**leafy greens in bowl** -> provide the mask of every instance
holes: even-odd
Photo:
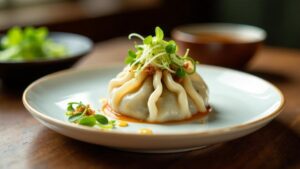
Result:
[[[17,87],[22,87],[27,84],[40,77],[50,73],[71,67],[80,59],[91,51],[94,43],[87,37],[77,34],[61,32],[48,32],[46,28],[25,28],[23,31],[16,27],[9,30],[6,36],[3,36],[1,40],[0,57],[0,79],[5,85]]]
[[[0,61],[27,61],[45,59],[57,58],[66,57],[68,53],[66,46],[53,41],[53,40],[48,37],[49,33],[47,28],[43,27],[38,28],[28,27],[24,28],[23,30],[19,27],[14,27],[9,29],[6,35],[1,39],[0,48]]]

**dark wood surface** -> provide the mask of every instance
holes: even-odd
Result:
[[[0,94],[0,168],[32,169],[37,168],[135,168],[203,168],[208,169],[212,168],[216,169],[241,168],[251,169],[262,168],[267,169],[284,168],[295,169],[300,168],[300,58],[300,51],[288,49],[272,48],[263,48],[252,61],[247,71],[270,81],[280,88],[284,93],[286,100],[286,105],[284,110],[278,117],[265,127],[247,136],[228,142],[217,145],[207,149],[181,153],[165,154],[146,154],[125,152],[104,147],[89,144],[74,140],[54,132],[45,127],[34,119],[24,108],[21,101],[21,91],[14,90],[1,87]],[[76,67],[79,68],[119,63],[122,62],[124,56],[131,43],[123,38],[119,38],[99,43],[96,47],[93,53],[81,61]]]

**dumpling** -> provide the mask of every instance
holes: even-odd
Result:
[[[151,122],[162,122],[186,119],[198,112],[206,112],[208,104],[208,89],[202,78],[197,73],[184,77],[181,82],[176,82],[170,72],[166,71],[156,70],[154,74],[152,75],[142,72],[136,76],[127,68],[122,71],[120,75],[113,79],[109,84],[109,104],[114,111],[127,116]]]
[[[208,102],[208,88],[204,81],[195,70],[196,68],[195,63],[191,58],[187,56],[187,52],[184,56],[179,56],[175,53],[177,47],[174,41],[164,42],[162,30],[158,26],[156,29],[156,36],[149,42],[145,42],[146,38],[142,39],[145,44],[138,46],[137,52],[129,51],[127,59],[131,62],[113,79],[109,83],[108,88],[109,96],[108,103],[112,110],[120,114],[148,122],[161,122],[174,121],[186,119],[199,112],[207,112]],[[170,48],[175,47],[175,51]]]

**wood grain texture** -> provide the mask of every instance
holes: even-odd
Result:
[[[15,168],[35,169],[52,168],[126,168],[134,169],[137,168],[190,168],[221,169],[237,168],[254,169],[258,168],[271,169],[279,169],[283,168],[294,169],[300,168],[300,58],[300,51],[287,49],[273,48],[263,48],[252,61],[247,71],[272,82],[282,90],[286,98],[286,105],[284,110],[279,117],[260,130],[243,138],[213,146],[207,149],[182,153],[164,154],[146,154],[125,152],[104,147],[85,143],[71,139],[56,133],[50,130],[31,117],[31,115],[24,108],[21,101],[21,91],[12,90],[2,87],[0,91],[0,169]],[[93,53],[80,62],[76,67],[79,68],[121,63],[131,43],[123,38],[119,38],[100,43],[97,45]]]

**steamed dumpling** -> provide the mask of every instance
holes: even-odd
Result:
[[[134,118],[150,122],[163,122],[187,119],[197,112],[207,112],[208,102],[208,90],[207,86],[196,70],[196,62],[188,55],[189,49],[185,54],[181,56],[177,53],[178,47],[174,41],[167,41],[163,40],[164,34],[160,27],[155,27],[155,36],[150,36],[144,37],[135,33],[129,35],[129,39],[134,36],[142,40],[143,44],[135,44],[135,51],[129,50],[128,55],[125,61],[128,65],[116,77],[110,81],[108,88],[109,92],[109,96],[108,103],[113,111]]]
[[[208,105],[208,88],[200,76],[196,72],[192,75],[182,78],[180,82],[176,82],[170,72],[166,71],[156,70],[154,74],[152,75],[142,72],[135,77],[133,71],[131,71],[129,67],[126,67],[118,76],[110,81],[109,86],[109,104],[114,111],[124,115],[129,116],[134,118],[151,122],[162,122],[186,119],[198,112],[207,112],[206,108]]]

